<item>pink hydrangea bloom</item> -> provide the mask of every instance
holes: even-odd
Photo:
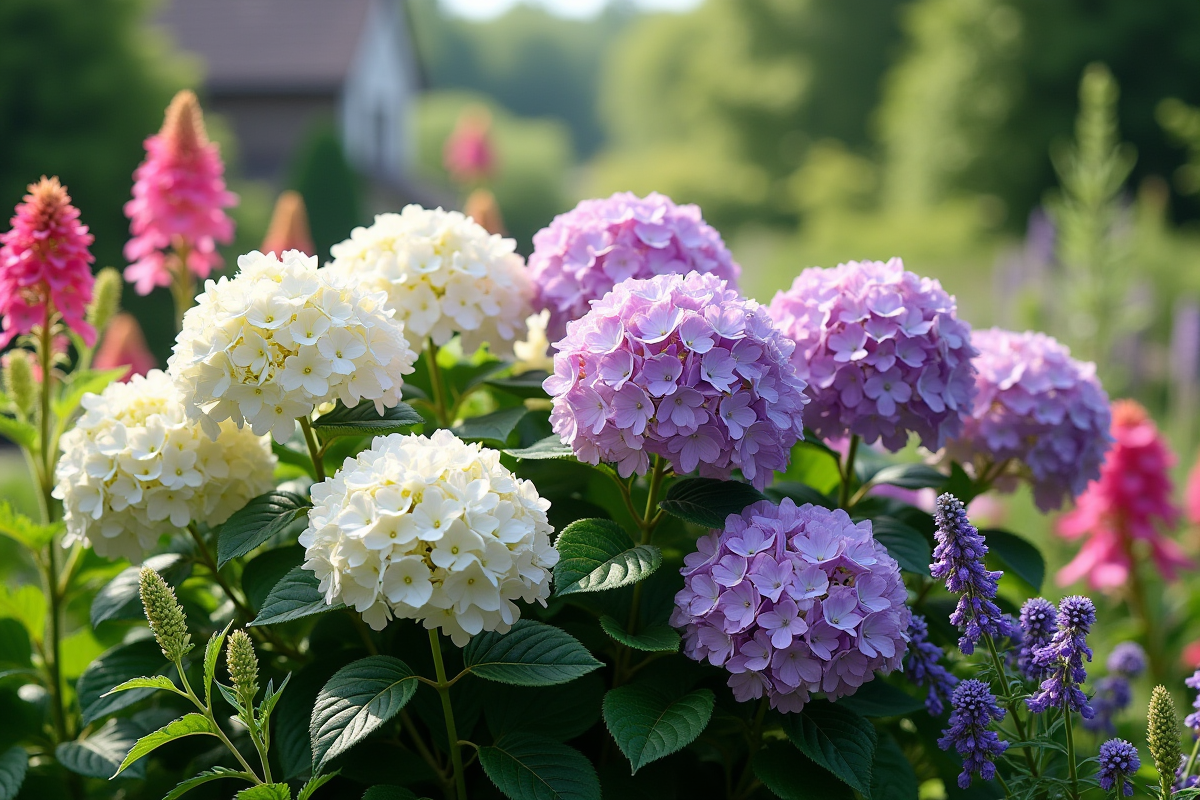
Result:
[[[823,692],[831,700],[854,693],[859,686],[873,679],[876,670],[892,671],[901,665],[907,645],[907,630],[911,616],[897,563],[873,537],[869,520],[855,524],[843,510],[830,510],[808,504],[798,507],[788,498],[778,506],[763,500],[727,518],[724,530],[702,537],[684,563],[685,586],[676,596],[671,625],[684,629],[683,653],[694,659],[725,667],[731,674],[728,682],[739,702],[767,695],[772,706],[786,712],[800,711],[812,693]]]
[[[1135,559],[1143,558],[1135,549],[1139,541],[1145,542],[1158,575],[1168,580],[1175,579],[1178,570],[1193,566],[1175,541],[1167,537],[1161,528],[1175,526],[1181,514],[1171,499],[1172,483],[1168,473],[1175,459],[1145,409],[1134,401],[1124,400],[1112,404],[1112,434],[1115,442],[1101,468],[1099,478],[1078,498],[1076,508],[1059,519],[1055,530],[1067,539],[1087,538],[1077,556],[1058,573],[1058,582],[1065,586],[1086,577],[1091,588],[1113,589],[1125,585]]]
[[[155,286],[169,286],[172,280],[168,249],[186,253],[186,268],[201,278],[207,277],[212,269],[223,263],[215,244],[232,242],[234,225],[223,209],[236,205],[237,196],[226,190],[223,164],[216,144],[208,141],[198,101],[191,91],[180,91],[167,110],[162,130],[145,141],[147,157],[134,173],[133,199],[125,204],[124,212],[131,221],[132,238],[126,243],[124,254],[131,263],[124,273],[140,295],[148,294]]]
[[[973,333],[971,341],[979,353],[975,358],[977,392],[972,412],[966,417],[963,432],[948,444],[948,454],[962,463],[974,463],[978,473],[1011,459],[1031,484],[1038,507],[1045,511],[1060,507],[1063,501],[1077,496],[1100,475],[1101,465],[1113,439],[1108,433],[1111,419],[1109,400],[1095,374],[1095,365],[1071,359],[1069,349],[1044,334],[1031,332],[1019,333],[994,328]]]
[[[712,273],[735,287],[741,271],[717,231],[704,222],[698,205],[677,205],[665,196],[653,192],[644,199],[626,191],[604,199],[584,200],[571,211],[558,216],[532,238],[535,249],[528,262],[536,292],[534,302],[536,310],[550,309],[551,316],[548,331],[551,338],[562,337],[568,322],[583,316],[591,304],[627,278],[647,279],[660,274]]]
[[[48,313],[58,312],[66,326],[77,333],[90,346],[95,343],[96,331],[86,321],[86,307],[92,298],[93,278],[89,266],[94,260],[89,248],[94,238],[79,220],[80,212],[72,205],[70,196],[56,178],[44,178],[28,187],[29,191],[11,219],[11,230],[0,236],[0,347],[7,345],[13,338],[45,323]]]
[[[831,269],[811,268],[800,273],[789,290],[775,295],[769,310],[779,328],[797,343],[792,359],[813,400],[805,421],[823,440],[858,434],[869,444],[879,440],[892,451],[905,447],[910,432],[917,434],[925,447],[935,451],[962,429],[961,414],[970,409],[975,390],[969,325],[957,318],[955,300],[935,281],[905,271],[901,260],[894,258],[887,262],[850,262]]]
[[[727,478],[735,468],[760,489],[770,480],[773,471],[786,468],[792,447],[802,436],[803,384],[788,359],[793,345],[774,328],[763,306],[742,298],[716,275],[691,273],[685,276],[669,274],[646,280],[626,280],[600,299],[582,319],[569,323],[567,336],[555,344],[554,373],[543,384],[554,400],[551,421],[555,432],[586,463],[613,462],[622,476],[647,472],[651,453],[667,459],[679,475],[698,470],[706,477]]]

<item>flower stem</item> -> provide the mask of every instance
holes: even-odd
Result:
[[[235,757],[256,785],[264,783],[258,777],[254,770],[247,761],[227,737],[216,721],[210,698],[208,703],[202,702],[191,688],[181,661],[175,661],[175,665],[183,686],[185,696],[204,714],[215,734],[225,745]]]
[[[428,338],[426,344],[426,359],[427,369],[434,401],[434,410],[439,426],[445,428],[450,427],[452,422],[446,402],[445,389],[440,368],[437,362],[437,358],[439,350],[438,346],[434,344],[432,338]]]
[[[847,454],[842,467],[842,479],[839,491],[839,500],[838,507],[844,509],[848,507],[851,494],[852,481],[856,457],[860,441],[859,435],[852,434]]]
[[[55,734],[58,742],[68,741],[69,737],[63,697],[61,670],[61,629],[62,615],[57,552],[59,545],[57,536],[53,536],[47,546],[46,569],[46,588],[48,604],[45,657],[49,681],[52,716]],[[41,479],[41,498],[45,524],[52,523],[56,515],[53,494],[56,452],[52,438],[53,352],[53,310],[48,302],[40,335],[39,356],[42,375],[40,415]]]
[[[1186,763],[1182,776],[1179,778],[1180,784],[1186,786],[1187,780],[1190,776],[1200,750],[1200,737],[1196,737],[1191,753]]]
[[[1016,699],[1010,696],[1005,671],[993,638],[990,633],[984,633],[983,637],[990,654],[1002,692],[1001,697],[1011,716],[1017,731],[1018,737],[1023,741],[1028,741],[1025,726],[1019,714],[1019,706]],[[1022,749],[1028,769],[1033,777],[1037,777],[1039,771],[1029,746],[1025,745]]]
[[[467,800],[466,787],[461,754],[445,668],[442,657],[439,635],[437,629],[429,629],[429,636],[437,680],[437,687],[440,697],[447,730],[448,743],[453,769],[457,800]]]
[[[658,516],[654,513],[658,503],[658,496],[660,492],[665,472],[666,463],[661,456],[656,455],[651,475],[645,513],[640,519],[635,516],[642,533],[640,544],[645,545],[649,544],[658,521]],[[634,586],[629,616],[626,629],[631,635],[635,633],[638,620],[642,582],[638,581]]]
[[[298,418],[300,423],[313,465],[317,482],[325,481],[326,477],[321,451],[316,442],[314,433],[312,429],[310,419],[306,416]]]
[[[1070,710],[1064,706],[1064,725],[1068,774],[1070,785],[1069,797],[1073,800],[1078,800],[1079,794],[1078,780],[1071,715]]]
[[[1141,577],[1131,538],[1127,535],[1122,535],[1122,546],[1129,564],[1129,579],[1127,585],[1127,602],[1134,615],[1139,619],[1146,648],[1150,671],[1155,683],[1169,684],[1163,659],[1162,649],[1152,615],[1149,610],[1145,585]]]
[[[176,316],[176,331],[182,330],[183,316],[193,303],[195,298],[195,280],[187,264],[189,249],[188,245],[181,241],[177,241],[174,247],[178,269],[174,275],[171,285],[171,291],[174,299]]]

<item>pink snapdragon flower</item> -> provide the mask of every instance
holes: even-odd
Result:
[[[232,242],[234,226],[224,209],[236,204],[237,196],[226,190],[223,164],[216,144],[208,140],[200,107],[194,93],[186,90],[178,93],[167,110],[162,130],[145,141],[147,157],[134,173],[133,199],[125,204],[124,212],[131,221],[131,238],[123,251],[131,264],[123,273],[139,294],[146,295],[155,287],[171,285],[173,260],[165,251],[173,248],[176,259],[185,258],[187,269],[202,279],[207,277],[212,269],[223,264],[215,244]]]
[[[67,327],[79,334],[88,346],[95,344],[96,332],[86,320],[86,306],[92,300],[93,277],[89,266],[94,260],[89,248],[94,238],[79,220],[80,212],[71,203],[71,198],[56,177],[43,178],[28,187],[28,191],[11,220],[11,230],[0,236],[0,347],[7,345],[15,336],[31,332],[34,326],[43,325],[50,314],[59,313]]]
[[[1112,434],[1115,441],[1100,471],[1100,477],[1079,496],[1076,508],[1059,519],[1056,531],[1067,539],[1088,538],[1077,556],[1058,573],[1059,584],[1066,586],[1085,577],[1093,589],[1112,589],[1125,584],[1133,567],[1135,541],[1145,541],[1158,574],[1171,581],[1181,569],[1193,566],[1176,542],[1165,535],[1161,528],[1174,526],[1179,520],[1180,510],[1171,500],[1172,484],[1168,473],[1175,460],[1145,409],[1135,401],[1123,400],[1112,405]]]

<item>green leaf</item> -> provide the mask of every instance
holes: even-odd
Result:
[[[76,689],[84,724],[88,724],[104,716],[134,704],[150,696],[156,690],[152,688],[133,689],[115,694],[108,694],[113,687],[133,678],[156,675],[168,675],[174,671],[174,666],[165,660],[156,642],[152,639],[143,639],[128,644],[120,645],[105,652],[90,664],[76,683]]]
[[[561,441],[557,434],[553,434],[526,448],[514,449],[508,449],[501,451],[506,454],[519,459],[528,460],[537,460],[567,458],[574,456],[572,448]]]
[[[259,785],[241,791],[235,796],[235,800],[291,800],[291,789],[285,782]]]
[[[309,800],[312,794],[323,785],[338,775],[340,771],[339,769],[329,773],[315,775],[301,787],[297,800]]]
[[[522,686],[543,686],[566,683],[603,666],[576,639],[560,629],[550,625],[526,619],[516,621],[508,633],[485,632],[472,638],[463,651],[464,668],[487,680]]]
[[[85,738],[59,744],[55,751],[56,758],[66,769],[87,777],[108,779],[118,771],[124,757],[138,740],[141,729],[128,719],[110,719],[100,728]],[[144,776],[144,763],[135,765],[126,771],[125,777],[140,778]]]
[[[895,518],[881,515],[871,520],[874,537],[898,563],[901,569],[928,577],[930,573],[931,551],[928,541],[918,530]]]
[[[16,745],[4,751],[0,756],[0,800],[14,800],[17,796],[23,783],[28,766],[28,754],[22,746]]]
[[[480,749],[479,759],[484,771],[501,792],[512,800],[601,800],[600,784],[593,766],[582,754],[570,747],[544,738],[522,734],[504,736],[494,744]]]
[[[909,715],[925,709],[923,700],[913,697],[899,688],[877,678],[862,685],[854,694],[839,699],[836,703],[869,718],[897,717]]]
[[[831,497],[808,485],[796,482],[781,482],[768,487],[765,491],[767,497],[778,504],[784,497],[789,498],[800,507],[806,504],[832,509],[837,506],[836,500]]]
[[[221,650],[229,630],[234,622],[230,621],[223,630],[214,632],[207,643],[205,648],[203,664],[204,668],[203,677],[204,696],[207,704],[211,705],[212,687]]]
[[[99,394],[111,383],[124,377],[131,369],[127,365],[107,370],[82,370],[71,374],[60,396],[52,402],[54,416],[63,419],[69,418],[78,407],[84,395],[90,392]]]
[[[752,768],[755,775],[775,795],[783,800],[853,800],[854,792],[829,772],[814,763],[786,742],[774,741],[763,747],[752,759]]]
[[[523,405],[501,409],[485,415],[465,420],[452,431],[460,438],[466,440],[479,440],[504,446],[510,435],[528,411]]]
[[[265,727],[268,723],[270,716],[283,694],[293,674],[289,672],[284,678],[277,689],[274,688],[273,681],[269,681],[263,699],[260,703],[257,713],[257,717],[260,725]]]
[[[242,571],[241,580],[242,589],[250,606],[255,609],[260,609],[273,588],[291,569],[302,564],[305,560],[305,549],[296,543],[263,551],[246,563]]]
[[[27,584],[14,589],[0,583],[0,617],[11,617],[20,621],[24,626],[34,642],[40,642],[44,633],[47,604],[44,594],[39,587]]]
[[[876,485],[883,484],[909,489],[938,488],[946,484],[950,477],[930,465],[919,463],[908,463],[891,465],[881,468],[871,479],[871,483]]]
[[[899,745],[890,733],[884,732],[879,735],[876,749],[871,790],[872,800],[919,800],[919,783],[916,773]]]
[[[177,800],[188,791],[211,781],[227,778],[234,778],[245,779],[241,772],[218,766],[201,773],[180,783],[165,796],[162,800]]]
[[[481,363],[459,362],[442,371],[445,384],[451,391],[452,395],[461,398],[474,388],[483,384],[493,375],[509,367],[511,363],[501,360],[491,359]]]
[[[582,735],[600,720],[605,681],[599,672],[594,672],[569,683],[546,687],[523,687],[507,685],[489,685],[483,701],[487,727],[494,738],[517,732],[539,735],[556,741],[565,742]],[[529,713],[532,708],[538,709],[536,714]]]
[[[233,514],[221,527],[218,542],[218,569],[234,558],[241,557],[268,541],[306,513],[311,506],[306,498],[292,492],[272,491],[254,498],[241,509]]]
[[[103,697],[117,693],[142,688],[156,690],[176,691],[177,688],[172,680],[164,676],[154,676],[150,677],[137,677],[123,682],[108,691]]]
[[[314,772],[319,772],[324,765],[359,742],[398,713],[411,698],[417,687],[416,676],[406,663],[393,657],[378,655],[357,660],[337,671],[318,694],[310,724]]]
[[[142,619],[143,611],[139,591],[141,566],[130,566],[122,571],[98,592],[92,602],[90,614],[91,626],[95,628],[104,621]],[[148,558],[142,563],[159,573],[168,584],[176,588],[191,574],[192,562],[178,553],[166,553]]]
[[[674,516],[707,528],[723,528],[727,517],[732,514],[739,514],[748,506],[768,498],[749,484],[733,481],[725,481],[708,478],[688,478],[674,482],[667,491],[666,498],[659,503],[661,508]]]
[[[848,708],[825,700],[811,700],[801,711],[783,716],[783,728],[789,739],[809,758],[870,800],[871,794],[872,767],[876,744],[876,733],[873,725],[864,718]]]
[[[312,424],[312,428],[326,441],[341,436],[377,436],[408,431],[411,427],[424,423],[424,418],[410,406],[404,403],[385,409],[382,417],[378,412],[373,401],[365,400],[353,408],[347,408],[339,400],[334,410],[317,418]]]
[[[248,625],[259,626],[283,622],[344,607],[340,601],[332,605],[327,604],[324,596],[319,589],[319,581],[314,573],[300,565],[288,572],[269,593],[257,617]]]
[[[603,712],[605,723],[620,749],[630,761],[634,773],[647,764],[679,751],[696,739],[706,727],[712,714],[715,697],[710,689],[699,689],[677,696],[654,687],[635,684],[617,687],[608,692],[604,699]]]
[[[601,628],[613,639],[619,643],[636,650],[648,652],[676,652],[680,649],[681,638],[677,631],[666,625],[651,625],[635,634],[628,633],[620,622],[608,615],[602,615],[599,621]]]
[[[367,789],[361,800],[418,800],[418,797],[412,791],[402,787],[389,785],[376,785]]]
[[[26,667],[32,666],[32,646],[29,634],[22,622],[14,618],[4,617],[0,619],[0,664],[9,666]]]
[[[311,456],[306,452],[302,453],[284,445],[280,444],[272,439],[270,443],[272,451],[277,457],[279,462],[300,469],[315,481],[316,477],[314,467],[311,460]]]
[[[49,525],[38,524],[25,515],[16,511],[8,500],[0,501],[0,534],[14,540],[35,552],[42,550],[63,527],[61,523]]]
[[[549,373],[543,370],[531,370],[512,377],[494,379],[486,381],[487,385],[524,399],[531,398],[544,398],[549,397],[543,387],[543,382],[549,377]]]
[[[0,414],[0,435],[8,439],[16,444],[29,450],[35,450],[38,444],[39,434],[37,428],[30,423]]]
[[[614,521],[600,519],[584,519],[572,523],[560,533],[555,543],[561,559],[554,568],[555,595],[560,596],[580,592],[595,592],[618,588],[643,580],[661,566],[661,552],[654,545],[636,545],[626,532]]]
[[[1032,586],[1035,592],[1040,591],[1045,575],[1046,568],[1044,559],[1037,547],[1025,539],[1009,531],[1000,529],[986,529],[981,531],[991,554],[1003,561],[1013,573]]]
[[[141,738],[128,753],[122,761],[114,778],[137,760],[165,744],[183,737],[194,735],[216,735],[207,719],[200,714],[193,712],[169,723],[162,728]]]

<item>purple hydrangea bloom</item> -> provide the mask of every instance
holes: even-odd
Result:
[[[1083,727],[1092,731],[1110,734],[1116,733],[1115,716],[1129,706],[1132,701],[1132,689],[1127,678],[1120,675],[1109,675],[1094,682],[1091,704],[1094,712],[1092,719],[1083,719]]]
[[[1017,635],[1017,630],[994,602],[998,582],[1003,572],[987,570],[984,566],[984,557],[988,551],[984,538],[969,521],[963,504],[951,494],[945,493],[938,497],[935,504],[936,541],[930,575],[945,580],[946,587],[950,592],[961,595],[957,607],[949,619],[964,632],[958,643],[963,654],[971,655],[977,642],[985,633],[994,639]]]
[[[1030,681],[1039,682],[1044,679],[1047,670],[1036,663],[1035,654],[1037,650],[1049,644],[1057,628],[1057,611],[1053,604],[1040,596],[1028,600],[1022,605],[1019,622],[1023,636],[1018,656],[1018,669]]]
[[[1069,596],[1060,601],[1058,608],[1058,628],[1050,644],[1035,651],[1036,664],[1048,669],[1047,676],[1041,683],[1039,691],[1026,700],[1028,708],[1036,714],[1053,707],[1079,712],[1084,719],[1091,719],[1095,714],[1080,686],[1087,678],[1083,659],[1090,661],[1093,654],[1085,640],[1096,619],[1095,606],[1089,598],[1081,596]]]
[[[905,677],[916,685],[929,687],[925,703],[928,713],[933,716],[940,716],[944,710],[944,705],[959,682],[959,678],[951,673],[939,663],[942,653],[941,648],[928,640],[928,626],[924,617],[914,614],[911,618],[908,629],[909,642],[908,651],[904,663]]]
[[[962,417],[972,409],[975,382],[969,325],[957,318],[955,302],[936,281],[905,271],[899,258],[885,262],[849,262],[832,269],[810,268],[799,274],[789,291],[776,294],[769,311],[782,330],[798,344],[792,358],[801,377],[809,382],[808,392],[814,401],[805,422],[824,440],[857,434],[870,444],[880,439],[889,450],[903,449],[911,432],[918,434],[923,445],[934,451],[962,430]]]
[[[724,530],[702,537],[684,563],[685,586],[676,596],[671,625],[684,629],[684,653],[694,659],[725,667],[731,674],[728,682],[739,702],[767,695],[772,706],[786,713],[801,710],[811,693],[822,692],[831,700],[854,693],[859,686],[873,679],[876,670],[895,670],[903,662],[911,613],[897,563],[873,537],[869,520],[855,524],[843,510],[830,510],[809,504],[798,507],[786,497],[778,507],[763,500],[728,518]]]
[[[974,463],[978,474],[991,465],[1011,460],[1031,484],[1037,506],[1045,512],[1060,507],[1064,500],[1079,496],[1090,481],[1098,479],[1102,462],[1113,441],[1110,431],[1111,417],[1109,400],[1096,376],[1095,365],[1071,359],[1068,348],[1042,333],[1017,333],[995,328],[972,333],[971,342],[978,351],[974,361],[978,391],[972,408],[967,408],[964,429],[948,443],[948,455],[963,463]]]
[[[1006,712],[998,706],[988,685],[980,680],[970,679],[960,683],[953,693],[950,726],[938,741],[939,748],[947,751],[953,746],[963,761],[963,769],[958,778],[958,786],[964,790],[970,786],[972,773],[979,774],[983,780],[991,780],[996,776],[993,759],[1006,751],[1009,743],[1000,741],[997,732],[988,729],[991,723],[1003,719]]]
[[[1198,691],[1197,697],[1193,700],[1193,712],[1185,717],[1184,724],[1192,729],[1198,735],[1200,735],[1200,668],[1190,677],[1185,679],[1185,683],[1188,687]]]
[[[761,490],[776,471],[787,468],[791,448],[803,435],[804,384],[788,360],[794,345],[776,330],[763,307],[741,297],[715,275],[662,275],[646,280],[626,280],[594,304],[584,317],[569,324],[567,337],[556,343],[555,372],[543,384],[553,398],[552,429],[587,463],[613,462],[623,477],[647,472],[651,454],[668,459],[677,474],[699,471],[703,476],[727,479],[735,468]]]
[[[1097,775],[1100,787],[1106,791],[1112,791],[1115,787],[1119,796],[1130,797],[1134,792],[1132,784],[1128,779],[1140,769],[1141,763],[1136,747],[1126,740],[1113,738],[1101,744],[1098,757],[1099,769]]]
[[[567,323],[584,315],[592,302],[601,298],[616,285],[629,278],[646,279],[665,273],[685,274],[692,271],[712,274],[734,286],[741,272],[718,232],[703,221],[698,205],[676,205],[667,197],[654,192],[643,199],[627,191],[604,199],[582,200],[573,211],[556,216],[549,226],[534,234],[534,251],[528,262],[535,293],[535,307],[550,310],[548,334],[552,340],[564,336]]]
[[[1126,641],[1115,646],[1106,662],[1108,671],[1132,680],[1140,677],[1147,667],[1147,656],[1143,647],[1138,643],[1131,641]]]

